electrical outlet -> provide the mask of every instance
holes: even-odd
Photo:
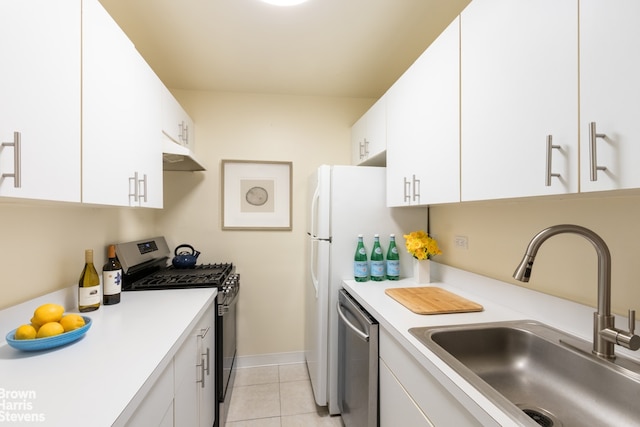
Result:
[[[468,237],[466,236],[455,236],[454,239],[454,246],[461,249],[468,249]]]

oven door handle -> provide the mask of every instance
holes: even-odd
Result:
[[[237,303],[238,294],[236,293],[229,303],[223,303],[218,305],[218,316],[223,316],[228,312],[229,312],[231,306]]]

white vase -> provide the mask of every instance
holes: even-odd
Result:
[[[414,258],[413,261],[413,270],[414,274],[413,275],[414,281],[418,284],[427,284],[431,282],[430,275],[430,260],[418,260]]]

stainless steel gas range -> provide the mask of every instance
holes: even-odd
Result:
[[[240,288],[240,276],[235,271],[235,266],[231,263],[209,264],[198,264],[191,268],[176,268],[168,263],[171,253],[164,237],[160,237],[124,243],[116,245],[116,254],[123,268],[122,291],[146,291],[214,287],[218,287],[218,294],[215,305],[216,314],[215,337],[215,377],[217,402],[212,402],[216,411],[214,427],[225,425],[235,377],[235,361],[237,345],[236,332],[237,310],[237,300]]]

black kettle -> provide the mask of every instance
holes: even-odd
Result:
[[[190,245],[186,244],[182,244],[177,247],[174,252],[175,257],[173,258],[172,263],[175,268],[191,268],[195,266],[200,252],[196,250]],[[188,248],[191,252],[185,250],[179,251],[182,248]]]

